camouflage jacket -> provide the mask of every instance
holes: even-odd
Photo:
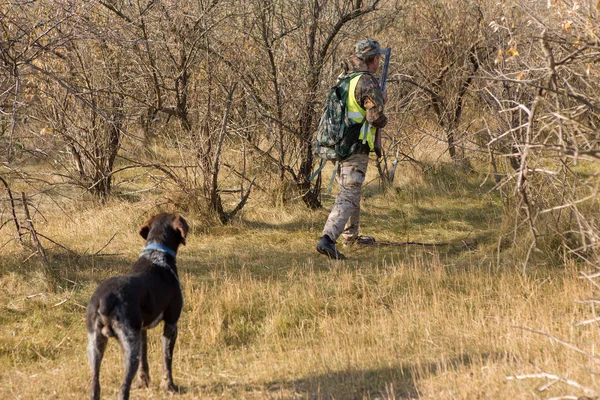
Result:
[[[387,123],[387,117],[383,114],[384,104],[383,96],[377,78],[369,73],[366,73],[360,77],[355,90],[355,97],[360,106],[366,110],[366,119],[370,125],[376,128],[383,128]],[[343,75],[359,72],[368,72],[368,67],[364,61],[353,55],[346,60],[343,65],[344,70]]]

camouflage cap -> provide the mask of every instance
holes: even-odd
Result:
[[[381,53],[380,44],[375,40],[370,39],[366,39],[357,42],[355,46],[355,55],[361,59]]]

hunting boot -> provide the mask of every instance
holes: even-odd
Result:
[[[320,238],[317,244],[316,248],[319,253],[327,256],[332,259],[342,260],[346,257],[336,249],[335,243],[329,236],[325,235]]]

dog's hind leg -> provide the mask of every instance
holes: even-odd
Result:
[[[150,382],[149,369],[148,359],[147,354],[147,330],[142,328],[141,335],[141,341],[140,345],[141,359],[139,368],[138,373],[138,378],[135,386],[139,388],[147,388]]]
[[[172,361],[174,348],[177,336],[177,324],[168,324],[165,322],[162,339],[163,355],[163,376],[161,384],[161,388],[162,388],[170,392],[178,392],[179,390],[173,381],[172,370]]]
[[[125,376],[120,389],[119,400],[128,400],[132,382],[138,369],[140,363],[141,341],[141,329],[136,329],[129,327],[120,327],[114,330],[122,346],[125,366]]]
[[[98,330],[92,332],[88,332],[88,348],[87,346],[88,357],[92,378],[90,389],[90,400],[100,400],[100,381],[99,379],[101,362],[105,351],[108,340],[109,339]]]

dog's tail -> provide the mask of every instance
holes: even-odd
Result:
[[[109,293],[108,295],[100,299],[98,310],[100,321],[102,327],[101,331],[103,335],[109,338],[111,337],[115,337],[115,333],[111,326],[110,319],[110,315],[118,301],[117,296],[113,293]]]

